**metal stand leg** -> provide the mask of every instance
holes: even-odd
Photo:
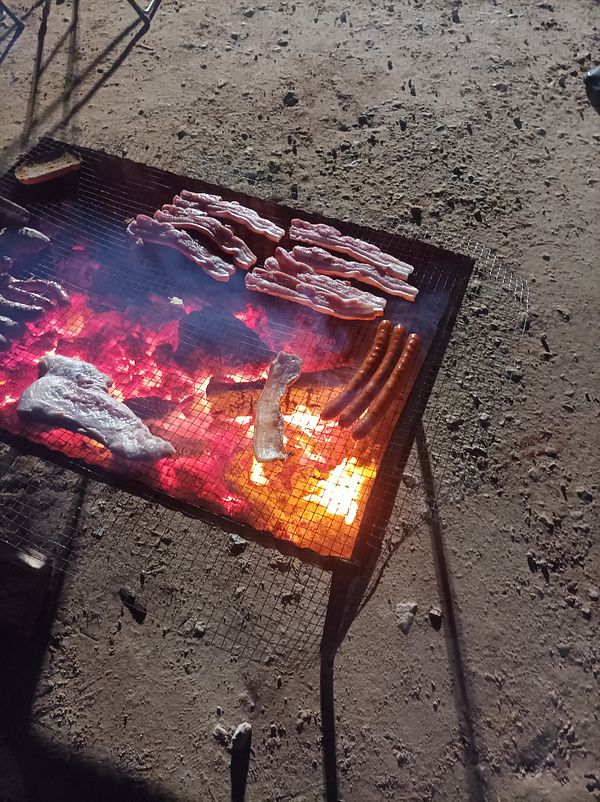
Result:
[[[149,27],[152,18],[158,9],[161,0],[152,0],[143,8],[138,4],[137,0],[128,0],[129,3],[136,13],[137,13],[145,28]]]
[[[5,3],[0,0],[0,22],[6,16],[8,16],[12,22],[13,31],[12,35],[3,33],[0,41],[0,45],[4,45],[0,48],[0,65],[12,47],[12,46],[24,29],[24,23]],[[10,37],[7,45],[2,44]]]

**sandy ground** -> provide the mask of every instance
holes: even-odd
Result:
[[[490,405],[489,465],[444,507],[442,520],[459,640],[452,646],[446,616],[439,632],[430,626],[427,611],[443,604],[427,525],[422,520],[394,550],[374,593],[352,626],[335,664],[339,766],[344,801],[407,800],[573,802],[600,799],[598,472],[598,196],[600,181],[600,117],[587,105],[581,75],[600,55],[600,6],[596,0],[411,2],[203,3],[164,0],[151,28],[115,67],[131,34],[106,51],[133,18],[125,3],[80,4],[75,35],[67,35],[41,77],[34,102],[30,93],[41,9],[16,1],[14,9],[29,13],[26,29],[0,68],[3,160],[9,164],[27,135],[46,133],[67,117],[65,138],[264,196],[391,230],[412,219],[438,232],[470,233],[496,250],[506,266],[531,282],[532,324],[513,355],[498,347],[498,368],[517,367],[510,413]],[[296,653],[271,661],[252,640],[222,649],[189,634],[185,573],[175,579],[174,603],[140,625],[123,611],[118,598],[119,572],[109,558],[82,577],[76,571],[65,587],[33,700],[29,733],[10,731],[33,800],[136,799],[229,800],[229,755],[213,736],[214,726],[253,721],[254,748],[247,800],[311,802],[322,798],[317,662],[313,656],[320,620],[295,616],[302,636]],[[128,510],[90,493],[81,537],[91,541],[100,523],[117,539]],[[75,0],[51,7],[44,49],[47,58],[70,26]],[[198,560],[227,551],[220,533],[194,526],[185,536],[203,543]],[[399,631],[394,608],[405,601],[419,605],[408,636]],[[311,581],[313,610],[322,609],[327,583],[314,569],[297,581]],[[234,568],[223,571],[224,593],[239,580]],[[473,338],[474,353],[489,361],[494,355]],[[268,559],[252,546],[248,565]],[[160,541],[163,520],[146,522]],[[488,375],[476,359],[473,375]]]

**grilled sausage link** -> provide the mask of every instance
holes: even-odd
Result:
[[[420,346],[420,339],[418,335],[413,333],[408,338],[398,361],[388,380],[370,406],[367,412],[356,425],[351,432],[353,439],[358,440],[367,436],[381,419],[394,399],[399,390],[402,389],[401,400],[405,401],[408,396],[408,379],[415,365]]]
[[[376,334],[371,347],[357,371],[339,395],[326,404],[321,413],[321,419],[327,421],[332,420],[338,416],[353,399],[356,393],[371,376],[378,366],[384,354],[389,342],[393,324],[388,320],[383,320],[378,324]]]
[[[400,355],[407,333],[406,329],[399,324],[394,327],[386,353],[372,377],[340,415],[339,424],[343,429],[352,425],[364,411],[382,388]]]

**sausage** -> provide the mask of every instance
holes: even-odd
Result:
[[[369,434],[376,424],[380,421],[401,388],[400,400],[405,401],[408,395],[408,383],[409,373],[414,367],[420,347],[420,339],[418,335],[413,333],[408,338],[401,355],[397,362],[395,367],[384,386],[370,406],[368,411],[355,426],[351,433],[353,439],[358,440],[363,438]],[[404,380],[404,387],[401,386]]]
[[[339,395],[326,404],[321,413],[321,419],[328,421],[336,418],[352,400],[359,389],[371,376],[378,366],[384,354],[389,342],[393,324],[388,320],[383,320],[378,324],[376,334],[370,349],[357,371]]]
[[[11,301],[18,302],[25,305],[41,307],[47,310],[53,307],[50,300],[42,295],[25,290],[15,285],[9,284],[2,287],[3,296]]]
[[[52,295],[59,305],[64,305],[66,306],[70,304],[70,298],[66,290],[57,282],[51,280],[37,279],[28,279],[19,282],[19,287],[28,291],[38,292],[41,296]]]
[[[32,320],[40,316],[45,312],[44,308],[40,306],[22,303],[11,300],[0,294],[0,315],[4,315],[14,320]]]
[[[20,327],[18,322],[8,317],[0,315],[0,333],[5,335],[9,333],[13,332],[19,329]]]
[[[343,429],[352,425],[364,411],[383,386],[400,355],[407,333],[406,329],[399,324],[394,327],[387,350],[375,373],[354,399],[346,408],[339,417],[339,424]]]

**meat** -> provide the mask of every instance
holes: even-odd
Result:
[[[285,234],[285,230],[269,220],[261,217],[255,211],[243,206],[237,202],[223,200],[221,196],[204,193],[198,193],[182,190],[181,195],[174,198],[174,204],[178,206],[191,207],[198,209],[206,214],[219,218],[227,219],[244,227],[275,242],[279,242]]]
[[[407,400],[410,389],[410,382],[411,374],[415,369],[420,346],[420,338],[415,333],[409,335],[404,346],[402,353],[389,377],[370,406],[367,412],[358,422],[351,432],[353,439],[358,440],[367,436],[381,419],[393,401],[397,400],[402,404]]]
[[[106,391],[113,381],[93,365],[74,358],[55,355],[42,358],[39,364],[40,377],[24,391],[18,403],[17,410],[20,416],[56,427],[66,428],[85,435],[103,444],[118,456],[134,460],[156,460],[174,455],[174,448],[170,443],[153,435],[142,421],[124,404],[114,398]]]
[[[5,256],[15,260],[21,257],[35,254],[47,248],[51,241],[47,236],[33,228],[27,227],[23,227],[17,230],[7,228],[0,231],[0,253]]]
[[[283,271],[275,258],[269,257],[262,268],[258,267],[246,275],[245,283],[248,290],[264,293],[307,306],[315,311],[345,319],[369,320],[383,315],[386,301],[374,295],[356,289],[347,282],[309,272],[294,275]]]
[[[242,321],[221,309],[214,307],[206,307],[199,311],[193,311],[180,320],[178,328],[178,346],[174,355],[177,362],[184,367],[193,368],[201,361],[208,357],[226,360],[231,366],[260,367],[266,366],[275,356],[275,352],[269,349],[257,334]]]
[[[401,353],[408,332],[402,325],[398,324],[393,329],[388,347],[379,365],[371,377],[342,412],[339,417],[339,425],[343,428],[350,427],[364,411],[379,392],[384,385],[395,365]]]
[[[254,427],[253,442],[254,454],[257,461],[262,462],[269,462],[286,458],[284,438],[283,420],[280,409],[280,402],[288,387],[297,380],[300,374],[302,362],[299,357],[280,352],[271,364],[266,382],[258,400]]]
[[[36,297],[43,299],[51,303],[54,302],[61,306],[68,306],[70,303],[69,295],[62,285],[55,281],[43,279],[32,279],[18,280],[12,279],[7,283],[12,287],[16,287],[31,294],[38,294]]]
[[[390,272],[388,268],[347,260],[337,257],[318,247],[309,247],[295,246],[292,250],[292,255],[298,262],[308,265],[316,272],[320,274],[340,277],[346,279],[353,279],[361,283],[368,284],[381,290],[390,295],[402,297],[407,300],[414,301],[418,293],[417,289]]]
[[[304,242],[344,254],[362,263],[382,268],[387,271],[388,275],[393,276],[401,280],[405,280],[414,268],[410,265],[382,251],[376,246],[359,239],[343,235],[339,230],[325,224],[314,224],[298,219],[292,219],[289,234],[292,240]]]
[[[157,221],[172,224],[175,228],[190,230],[209,237],[217,246],[223,252],[231,255],[235,265],[242,269],[247,269],[256,263],[257,257],[243,240],[236,236],[231,228],[223,224],[218,220],[193,207],[182,207],[171,204],[167,204],[155,213],[154,217]]]
[[[139,245],[151,243],[173,248],[181,253],[188,259],[203,269],[205,273],[217,281],[226,282],[235,271],[235,267],[211,252],[185,232],[177,229],[169,223],[157,221],[147,215],[138,215],[128,226],[128,232]]]
[[[326,405],[321,412],[321,419],[328,421],[336,418],[356,396],[364,384],[368,381],[379,365],[388,347],[393,326],[389,320],[384,320],[378,324],[376,336],[370,349],[359,368],[340,394]]]

